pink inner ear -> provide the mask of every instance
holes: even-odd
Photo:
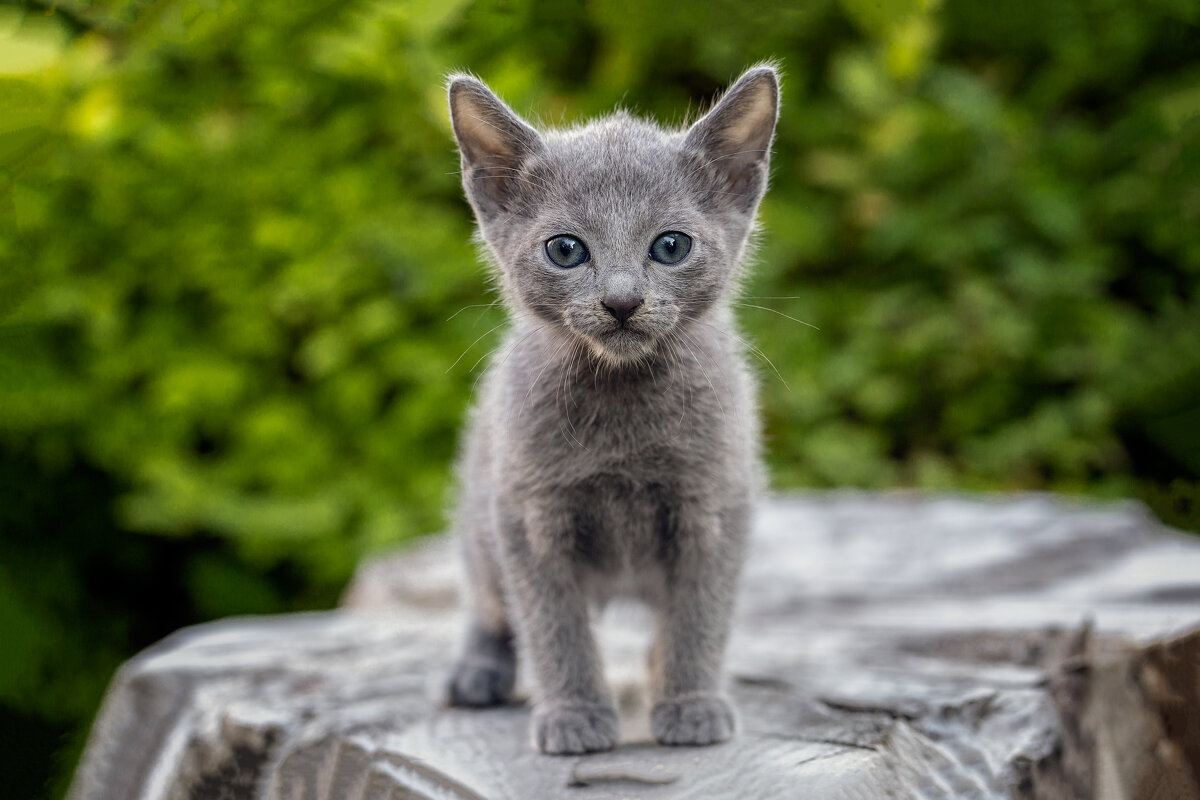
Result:
[[[777,84],[773,73],[767,70],[753,70],[732,86],[726,94],[703,119],[696,123],[688,134],[689,144],[712,155],[728,159],[734,163],[721,164],[721,168],[736,171],[748,162],[753,162],[765,157],[773,134],[777,110]]]
[[[765,169],[776,122],[778,89],[774,73],[768,69],[754,69],[738,80],[709,113],[692,127],[687,136],[687,146],[697,154],[725,192],[727,202],[740,203],[744,209],[752,208],[765,187],[766,177]]]
[[[487,119],[488,111],[472,98],[461,97],[456,104],[455,117],[458,124],[458,135],[460,140],[471,152],[509,158],[515,151],[514,142],[501,129]]]
[[[511,210],[520,192],[520,167],[525,158],[541,144],[538,134],[512,111],[482,83],[472,77],[455,78],[450,85],[450,99],[452,123],[464,164],[463,178],[466,191],[481,221],[503,211]]]
[[[539,141],[537,132],[513,112],[485,85],[473,78],[461,77],[452,81],[450,88],[451,115],[455,133],[464,157],[475,166],[511,166],[525,154],[537,148]]]
[[[763,84],[750,93],[738,106],[739,115],[730,120],[723,133],[724,141],[732,147],[754,145],[758,139],[766,138],[762,134],[764,128],[773,128],[775,105],[770,87]]]

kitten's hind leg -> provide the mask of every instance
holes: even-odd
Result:
[[[516,672],[516,661],[511,633],[490,633],[474,620],[469,625],[463,652],[447,680],[444,700],[447,705],[466,707],[488,707],[502,704],[507,701],[514,687]]]
[[[499,705],[507,701],[514,687],[516,675],[516,657],[512,630],[508,620],[497,566],[492,552],[480,538],[468,534],[464,540],[470,600],[466,633],[460,657],[447,679],[443,700],[448,706],[485,707]]]

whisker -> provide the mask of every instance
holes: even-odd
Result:
[[[774,309],[759,305],[737,302],[733,304],[742,307],[754,308],[768,311],[819,331],[819,327]]]
[[[574,375],[576,366],[583,350],[577,342],[573,342],[570,358],[566,368],[560,372],[560,379],[556,390],[555,405],[556,411],[559,407],[561,393],[563,388]],[[570,429],[569,436],[560,419],[559,427],[564,436],[583,449],[590,452],[590,448],[583,444],[578,437],[578,433],[570,416],[571,407],[574,399],[568,390],[569,403],[563,412],[563,418]]]
[[[726,425],[728,424],[727,416],[719,395],[707,371],[693,349],[689,345],[685,345],[710,386],[715,400],[722,413],[723,419]],[[677,329],[681,336],[695,344],[695,340],[690,337],[684,329]]]
[[[535,377],[524,396],[515,421],[519,421],[523,414],[523,410],[533,390],[538,384],[542,376],[549,367],[555,363],[558,356],[562,349],[569,343],[569,339],[564,339],[555,349],[542,368]]]
[[[484,333],[475,339],[445,371],[444,374],[448,374],[462,359],[466,354],[471,349],[484,338],[505,324],[504,322],[501,322]]]
[[[498,369],[503,366],[511,355],[529,338],[543,329],[550,323],[544,323],[527,333],[511,346],[503,358],[495,367]],[[472,392],[474,392],[479,380],[487,373],[487,369],[478,374],[472,386]]]
[[[681,413],[679,418],[676,423],[676,431],[671,443],[673,443],[677,441],[682,432],[682,424],[692,400],[692,390],[690,385],[688,385],[688,396],[681,405]],[[678,345],[680,341],[678,335],[675,331],[668,331],[665,340],[671,349],[671,355],[672,359],[679,359],[680,357]],[[678,374],[679,370],[674,370]]]
[[[469,373],[473,373],[482,361],[492,354],[496,352],[500,347],[498,346],[488,351],[478,359],[471,367],[468,371]]]
[[[765,352],[751,342],[737,334],[726,330],[705,321],[689,317],[689,321],[701,324],[725,336],[731,336],[758,357],[769,365],[774,373],[784,386],[790,393],[790,387],[772,360],[767,356]]]
[[[461,308],[446,319],[447,322],[452,320],[460,314],[467,310],[475,308],[488,308],[493,307],[499,304],[501,300],[497,299],[489,303],[483,304],[475,304],[467,305]]]

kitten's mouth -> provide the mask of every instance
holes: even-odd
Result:
[[[648,303],[647,308],[622,320],[615,319],[607,313],[600,314],[593,308],[573,309],[564,316],[567,328],[586,343],[590,351],[598,358],[613,364],[638,362],[653,354],[660,345],[662,338],[677,318],[677,311],[674,307],[658,303]]]
[[[651,352],[654,340],[649,334],[626,325],[621,325],[596,334],[589,335],[585,337],[593,350],[600,357],[622,362],[637,360]]]

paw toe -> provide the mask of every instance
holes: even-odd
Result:
[[[535,713],[533,721],[534,743],[538,750],[547,754],[579,754],[613,749],[618,741],[618,727],[616,714],[610,707],[599,705],[578,705],[548,709]]]
[[[447,705],[465,707],[484,707],[502,704],[506,701],[513,688],[515,675],[512,669],[500,664],[463,661],[456,666],[449,677],[445,691],[445,701]]]
[[[707,745],[726,741],[732,736],[735,724],[735,717],[729,704],[720,696],[703,694],[670,699],[657,702],[651,712],[651,728],[653,736],[661,745]]]

